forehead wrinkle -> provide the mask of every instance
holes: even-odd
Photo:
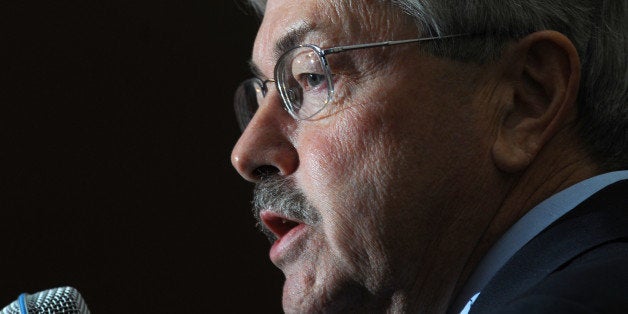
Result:
[[[327,23],[329,28],[335,30],[328,34],[336,39],[336,44],[341,45],[357,44],[378,41],[400,39],[405,39],[408,37],[402,34],[398,39],[395,35],[400,23],[404,23],[405,21],[403,12],[386,1],[378,0],[342,0],[344,1],[316,2],[318,8],[316,16],[316,20],[320,23]]]
[[[380,0],[365,0],[355,1],[351,0],[335,1],[325,1],[316,0],[309,2],[310,14],[303,17],[291,26],[283,27],[289,31],[276,40],[271,51],[271,60],[277,61],[285,52],[303,43],[315,33],[319,41],[306,43],[315,44],[323,48],[327,48],[336,45],[356,44],[371,41],[389,39],[385,34],[390,33],[395,27],[391,24],[399,21],[398,16],[390,15],[391,6]],[[254,75],[261,78],[265,77],[262,73],[261,68],[252,58],[249,62],[249,66]],[[366,2],[374,5],[365,5]],[[281,18],[282,22],[288,20]],[[277,25],[275,20],[273,24]]]

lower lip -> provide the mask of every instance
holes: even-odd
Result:
[[[305,224],[300,224],[293,228],[287,233],[276,241],[272,246],[269,253],[271,261],[276,264],[286,257],[286,256],[293,246],[295,246],[297,241],[302,237],[305,231]]]

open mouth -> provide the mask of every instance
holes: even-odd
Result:
[[[288,233],[294,228],[300,225],[302,223],[297,221],[281,216],[276,213],[269,211],[263,211],[260,215],[260,217],[265,226],[279,239],[280,239]]]
[[[270,210],[260,212],[260,217],[265,229],[275,237],[269,253],[271,261],[279,266],[292,260],[298,256],[300,251],[298,248],[302,246],[303,242],[306,238],[307,231],[306,224],[301,221],[283,216]]]

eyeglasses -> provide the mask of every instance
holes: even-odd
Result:
[[[234,99],[234,106],[239,126],[243,131],[251,120],[268,92],[268,83],[274,83],[282,99],[283,108],[296,120],[307,120],[312,118],[326,107],[333,100],[334,90],[332,73],[326,56],[345,51],[420,42],[464,36],[467,34],[458,34],[454,35],[362,44],[335,47],[323,49],[315,45],[309,44],[300,45],[290,49],[280,56],[274,68],[274,79],[263,80],[256,77],[248,79],[241,83],[236,91]]]

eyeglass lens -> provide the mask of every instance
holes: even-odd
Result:
[[[262,90],[261,81],[255,77],[244,81],[237,89],[234,98],[234,107],[236,115],[236,119],[242,132],[249,123],[257,110],[258,104],[262,95]]]
[[[275,73],[275,77],[283,103],[285,109],[296,119],[302,120],[311,118],[323,109],[331,99],[332,91],[332,80],[321,56],[312,47],[305,46],[295,48],[287,52],[278,60]],[[245,128],[252,118],[263,99],[261,80],[254,78],[246,81],[236,90],[235,102],[236,116],[241,129]]]

